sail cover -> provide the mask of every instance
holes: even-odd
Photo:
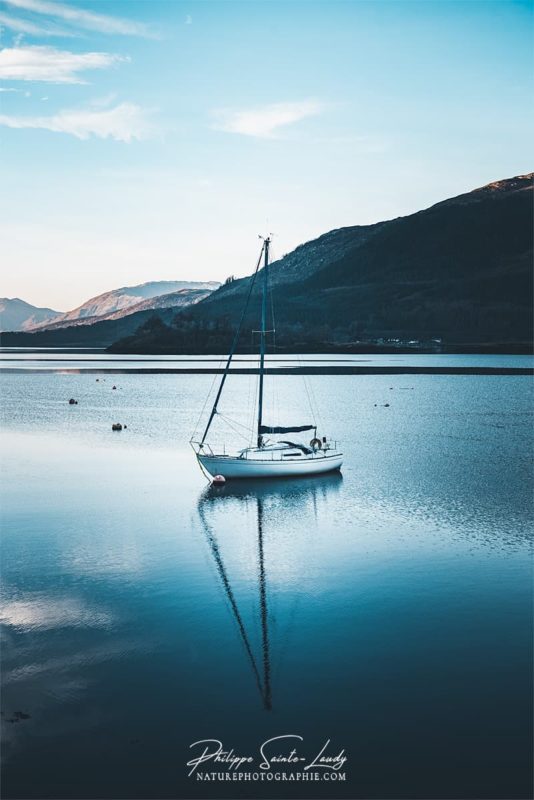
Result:
[[[282,434],[296,432],[301,432],[315,429],[316,425],[306,425],[287,427],[275,426],[277,427],[272,427],[264,425],[260,425],[260,434]]]

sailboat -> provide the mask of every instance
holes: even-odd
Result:
[[[191,444],[203,471],[213,478],[221,476],[225,479],[289,477],[308,476],[340,470],[344,455],[338,451],[337,443],[329,441],[326,436],[318,438],[316,424],[304,424],[288,426],[268,425],[264,420],[264,389],[267,324],[267,307],[270,237],[264,238],[258,262],[249,284],[247,296],[229,354],[203,435],[199,441],[191,440]],[[247,447],[230,453],[213,451],[207,439],[211,426],[218,412],[218,407],[237,346],[256,279],[263,261],[261,304],[261,327],[259,331],[259,360],[258,413],[253,439]],[[273,439],[268,437],[298,433],[314,431],[313,437],[308,444],[282,439]]]

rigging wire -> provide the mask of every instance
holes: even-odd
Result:
[[[232,419],[226,415],[225,415],[218,411],[218,416],[224,421],[231,426],[232,425],[236,425],[246,430],[250,434],[250,427],[244,424]]]
[[[302,374],[303,383],[309,406],[313,422],[316,427],[317,423],[316,415],[310,391],[310,388],[305,374]],[[303,362],[300,354],[298,354],[297,358],[299,366],[303,366]]]
[[[297,362],[300,369],[302,370],[301,375],[311,415],[316,428],[322,425],[322,420],[319,413],[318,407],[312,383],[308,378],[304,371],[305,365],[301,353],[297,353]]]
[[[324,433],[324,429],[325,430],[322,417],[319,410],[320,406],[316,399],[316,396],[314,387],[313,376],[308,376],[310,377],[309,384],[309,388],[312,400],[314,407],[314,411],[316,418],[316,422],[321,428]]]
[[[248,425],[232,420],[217,410],[218,404],[224,383],[230,371],[230,363],[235,353],[245,316],[253,290],[256,278],[259,272],[265,244],[261,250],[255,270],[251,277],[245,304],[234,338],[210,417],[203,436],[203,441],[216,414],[237,433],[246,438],[232,426],[236,425],[250,433],[251,446],[254,440],[255,421],[259,399],[259,372],[261,357],[259,353],[255,359],[258,371],[254,382],[254,374],[249,374],[247,385],[247,411],[250,407],[251,401],[250,394],[253,389],[252,419]],[[297,353],[297,362],[300,369],[308,404],[315,427],[322,424],[319,412],[319,408],[313,385],[304,372],[304,362],[301,354]],[[272,426],[280,426],[280,405],[277,381],[271,380],[270,398],[272,407],[271,412]],[[272,322],[272,354],[276,355],[277,347],[275,309],[273,283],[271,277],[267,288],[270,305],[270,314]],[[195,437],[207,405],[213,393],[214,387],[219,373],[215,373],[195,427],[193,437]],[[254,330],[251,330],[251,356],[254,351]],[[221,357],[219,364],[219,371],[225,358]],[[271,257],[270,264],[274,263],[277,257]],[[271,254],[274,253],[271,240]],[[269,346],[266,341],[266,353]]]
[[[251,394],[254,381],[253,382],[254,375],[249,372],[247,376],[247,399],[244,416],[251,421],[250,414],[250,410],[252,402],[252,394]],[[251,424],[248,429],[252,430]]]
[[[249,437],[244,434],[236,428],[232,422],[227,418],[223,418],[225,422],[228,426],[235,434],[243,439],[248,443],[249,439]]]
[[[260,356],[258,352],[257,361],[257,367],[258,371],[255,376],[254,385],[254,398],[252,411],[251,424],[251,428],[252,432],[251,437],[251,447],[254,443],[254,430],[256,419],[257,413],[257,409],[259,398],[259,384],[260,378],[259,374],[260,362]],[[254,338],[254,332],[252,332],[251,336],[252,342]]]
[[[238,326],[236,330],[224,372],[221,379],[213,407],[200,444],[203,445],[214,417],[217,412],[217,407],[225,382],[230,370],[230,365],[237,346],[244,320],[260,265],[265,246],[265,242],[261,249],[254,273],[250,279],[244,307],[242,311]]]
[[[192,440],[194,440],[196,436],[202,418],[209,400],[212,395],[215,384],[219,374],[218,372],[215,372],[212,379],[211,384],[198,418],[193,431]],[[222,356],[216,369],[220,370],[222,366],[224,359]]]

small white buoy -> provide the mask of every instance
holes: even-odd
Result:
[[[218,474],[213,477],[213,479],[212,483],[215,485],[224,485],[226,482],[225,476]]]

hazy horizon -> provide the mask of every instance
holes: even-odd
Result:
[[[485,184],[531,171],[532,111],[532,4],[528,2],[323,2],[162,2],[158,0],[59,3],[36,0],[0,0],[0,130],[2,138],[2,259],[5,266],[0,295],[20,298],[34,305],[67,311],[108,290],[158,280],[224,280],[229,274],[248,275],[256,261],[259,233],[274,231],[274,258],[332,229],[376,222],[408,214]]]

